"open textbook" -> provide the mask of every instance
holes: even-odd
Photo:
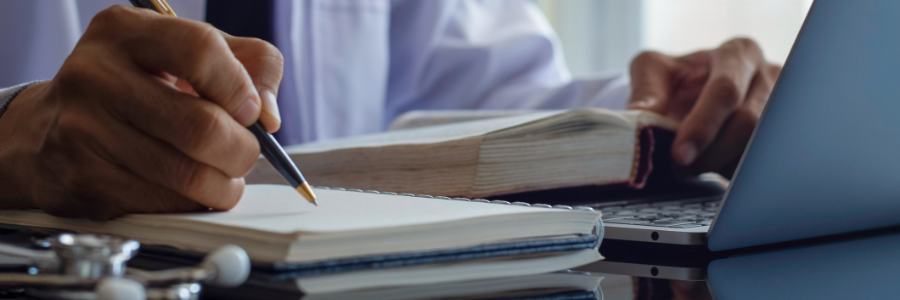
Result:
[[[659,152],[658,136],[673,132],[678,126],[676,121],[646,111],[614,111],[596,108],[566,111],[550,111],[474,112],[468,115],[464,112],[424,114],[401,117],[394,128],[410,128],[381,133],[305,144],[286,148],[287,152],[313,185],[420,194],[471,197],[481,197],[571,186],[621,184],[641,188],[653,170],[654,151]],[[246,180],[252,183],[280,183],[284,181],[269,163],[261,161]],[[661,152],[669,153],[664,144]],[[452,123],[459,119],[472,121]],[[434,126],[418,127],[429,124],[442,124]]]
[[[597,249],[602,238],[600,214],[589,209],[542,208],[518,205],[407,196],[385,193],[316,189],[320,202],[318,207],[310,205],[289,185],[248,185],[238,205],[232,211],[176,214],[135,214],[104,222],[54,217],[37,210],[0,210],[0,223],[122,236],[137,240],[146,245],[161,245],[174,247],[169,257],[189,253],[205,253],[226,244],[235,244],[246,250],[254,264],[254,271],[271,280],[296,280],[297,287],[308,293],[334,292],[384,286],[432,283],[545,273],[579,266],[601,259]]]

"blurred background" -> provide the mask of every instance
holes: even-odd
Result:
[[[741,36],[753,38],[760,45],[767,60],[781,64],[786,58],[813,0],[535,0],[559,35],[564,48],[567,63],[574,75],[601,72],[626,70],[631,59],[643,49],[652,49],[668,54],[685,54],[701,49],[713,48],[734,37]]]

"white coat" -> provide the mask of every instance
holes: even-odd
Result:
[[[558,39],[538,8],[529,0],[277,0],[276,5],[274,42],[285,56],[285,75],[278,97],[283,124],[278,136],[284,145],[382,131],[399,114],[412,110],[461,109],[548,109],[590,107],[624,108],[631,89],[627,77],[620,74],[573,78],[566,67]],[[112,4],[128,4],[127,0],[58,0],[54,1],[0,0],[0,83],[0,87],[36,80],[52,78],[95,13]],[[202,20],[205,4],[203,0],[168,0],[181,17]]]

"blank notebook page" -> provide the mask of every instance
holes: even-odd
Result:
[[[168,219],[176,219],[180,221],[196,221],[282,233],[301,232],[321,233],[430,224],[499,215],[539,213],[544,214],[552,213],[571,214],[576,211],[550,211],[544,209],[507,205],[434,199],[358,192],[315,189],[319,202],[318,207],[306,202],[291,186],[277,185],[248,185],[240,202],[233,210],[225,212],[211,212],[190,214],[148,215],[132,215],[128,217],[145,222],[150,220],[163,224]]]

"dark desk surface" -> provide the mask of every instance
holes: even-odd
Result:
[[[900,299],[900,233],[894,232],[870,236],[766,251],[760,253],[746,254],[712,260],[707,267],[707,281],[681,281],[634,277],[607,273],[601,285],[606,300],[631,299],[848,299]]]

